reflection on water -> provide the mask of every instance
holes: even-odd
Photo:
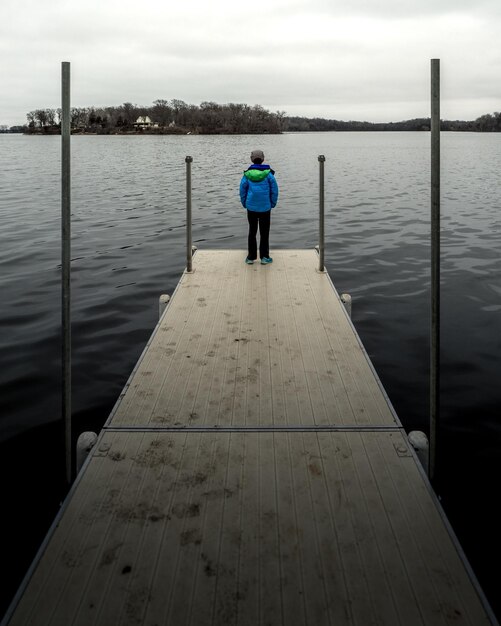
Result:
[[[312,247],[317,243],[318,154],[326,155],[326,265],[338,290],[352,293],[354,322],[405,428],[427,430],[429,306],[429,133],[313,133],[257,137],[73,137],[72,142],[72,196],[73,380],[74,432],[100,429],[156,323],[160,293],[173,293],[185,261],[185,155],[193,155],[193,240],[200,248],[246,247],[246,217],[238,202],[238,184],[252,148],[262,148],[278,179],[281,195],[272,219],[271,247]],[[494,509],[492,495],[498,491],[501,393],[498,364],[501,345],[501,201],[499,195],[501,135],[442,134],[442,381],[441,496],[448,514],[493,606],[497,573],[492,565],[501,555],[497,530],[501,517]],[[4,501],[13,512],[7,523],[5,563],[14,573],[4,593],[10,597],[54,515],[60,494],[54,482],[60,474],[60,225],[60,138],[0,135],[0,212],[2,219],[0,254],[1,307],[0,368],[0,434],[3,476],[10,476]],[[34,504],[40,518],[23,553],[17,531],[23,514],[33,511]]]

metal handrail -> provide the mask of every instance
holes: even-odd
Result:
[[[61,167],[61,218],[62,240],[62,414],[65,432],[66,468],[66,483],[71,484],[73,475],[72,458],[71,389],[72,382],[71,377],[71,165],[70,142],[71,133],[70,100],[70,62],[62,62],[62,106],[61,129],[62,144]]]
[[[325,204],[324,197],[325,193],[324,186],[324,164],[326,159],[324,155],[318,155],[319,167],[319,271],[324,272],[324,260],[325,238]]]
[[[436,476],[437,435],[440,409],[440,59],[431,59],[431,325],[430,360],[430,445],[429,476],[431,480]]]
[[[186,165],[186,239],[187,251],[186,249],[187,257],[187,272],[192,272],[192,259],[193,255],[192,242],[192,200],[191,177],[191,165],[193,161],[193,157],[187,155],[185,159]]]

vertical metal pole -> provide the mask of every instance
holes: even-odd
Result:
[[[187,255],[187,271],[192,273],[192,257],[193,253],[192,246],[192,200],[191,177],[191,164],[194,159],[190,156],[186,156],[185,160],[186,164],[186,201],[187,213],[186,217]]]
[[[437,435],[439,424],[440,402],[440,248],[440,59],[431,59],[431,339],[430,362],[430,446],[429,477],[433,481],[436,471]]]
[[[319,271],[324,272],[324,253],[325,241],[324,208],[325,208],[324,201],[324,171],[325,155],[318,155],[319,167]]]
[[[71,272],[70,264],[71,260],[71,220],[70,139],[71,134],[70,101],[70,62],[62,62],[62,114],[61,125],[62,147],[62,194],[61,198],[62,232],[62,410],[65,432],[66,470],[66,483],[71,484],[73,473],[72,461],[71,402]]]

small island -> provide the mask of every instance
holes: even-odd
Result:
[[[430,131],[430,118],[419,118],[395,122],[342,121],[333,119],[287,116],[284,111],[271,112],[260,105],[250,105],[238,103],[220,104],[213,102],[203,102],[199,105],[188,104],[182,100],[174,99],[169,101],[160,99],[148,107],[140,106],[127,102],[119,106],[71,108],[71,134],[95,135],[182,134],[279,134],[285,132],[358,131]],[[0,133],[50,134],[60,134],[61,120],[61,109],[45,108],[27,112],[27,124],[10,127],[0,125]],[[441,131],[482,132],[501,132],[501,112],[493,112],[471,121],[441,120]]]
[[[164,100],[156,100],[151,107],[143,107],[127,102],[119,106],[78,108],[71,108],[71,126],[73,134],[129,134],[275,134],[280,134],[284,129],[285,112],[272,113],[259,105],[250,106],[245,104],[220,104],[213,102],[202,102],[199,106],[188,104],[181,100],[174,99],[170,101]],[[28,124],[25,132],[31,134],[60,134],[61,109],[40,109],[27,113]]]

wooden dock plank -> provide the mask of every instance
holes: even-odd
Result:
[[[362,582],[366,587],[366,593],[362,592],[363,602],[350,608],[356,614],[352,619],[363,620],[373,604],[378,604],[382,624],[412,623],[405,612],[400,622],[398,608],[399,600],[405,609],[409,594],[400,596],[400,591],[393,593],[392,583],[400,578],[401,563],[397,557],[397,550],[387,543],[383,553],[378,544],[379,537],[384,537],[386,521],[372,473],[364,471],[364,459],[359,459],[354,452],[358,441],[355,437],[350,438],[351,446],[345,437],[340,436],[335,438],[318,439],[318,462],[328,484],[332,485],[329,495],[330,519],[333,523],[332,533],[341,537],[338,542],[346,546],[343,552],[345,576],[349,590],[358,588]],[[381,518],[381,527],[376,527],[376,521]],[[346,479],[347,473],[352,479]],[[374,523],[370,522],[374,516]],[[369,580],[368,573],[372,573]]]
[[[138,367],[121,402],[113,416],[112,424],[120,427],[149,424],[147,426],[187,425],[197,421],[202,425],[273,425],[284,421],[284,407],[295,402],[299,403],[299,425],[395,425],[396,419],[381,394],[379,385],[327,275],[317,272],[315,251],[276,251],[273,266],[243,266],[242,251],[205,251],[195,254],[193,274],[184,274],[147,352]]]
[[[317,271],[314,251],[275,251],[273,266],[243,265],[243,251],[209,251],[196,253],[193,273],[184,274],[164,314],[24,584],[4,626],[212,625],[417,626],[480,626],[496,624],[454,538],[328,275]]]
[[[462,604],[462,609],[468,614],[469,608],[475,604],[471,602],[474,591],[467,577],[457,575],[457,570],[449,558],[456,558],[452,551],[442,548],[450,542],[446,524],[440,522],[440,511],[431,499],[425,496],[425,482],[412,479],[412,475],[407,471],[394,471],[395,462],[398,466],[398,460],[380,445],[378,441],[376,445],[366,446],[367,456],[370,462],[374,464],[373,457],[385,455],[384,460],[380,457],[378,462],[385,466],[380,468],[380,476],[386,471],[386,482],[399,500],[399,505],[409,527],[419,527],[419,533],[413,535],[409,533],[407,539],[412,545],[416,557],[412,562],[423,570],[425,566],[435,571],[435,578],[431,581],[434,588],[425,590],[423,594],[423,606],[427,602],[435,602],[430,610],[436,609],[437,603],[452,622],[456,617],[458,604]],[[418,542],[418,536],[428,536],[428,541],[422,543]],[[413,571],[411,575],[417,578],[420,571]],[[475,622],[476,616],[470,614],[469,619]],[[425,593],[428,599],[424,599]]]
[[[426,516],[409,513],[397,485],[406,481],[412,491],[423,481],[413,458],[399,452],[408,445],[402,433],[317,432],[225,432],[157,433],[106,432],[100,442],[111,444],[106,457],[93,457],[58,526],[9,624],[88,624],[229,624],[396,624],[431,626],[449,624],[479,626],[489,623],[477,597],[471,594],[469,580],[450,537],[442,532],[442,522],[429,492],[420,492],[420,507],[427,510]],[[42,566],[57,551],[58,570]],[[88,511],[82,511],[82,496]],[[106,488],[98,489],[105,477]]]
[[[299,340],[292,308],[291,294],[286,275],[286,259],[277,258],[277,269],[273,268],[273,272],[268,274],[268,279],[271,284],[269,297],[271,301],[270,312],[270,319],[275,326],[271,326],[271,331],[275,331],[275,337],[271,336],[270,341],[270,347],[272,362],[278,365],[272,369],[272,380],[273,408],[275,417],[274,424],[313,424],[313,414],[309,395],[305,393],[306,387],[306,376],[299,347]]]
[[[388,423],[389,417],[387,402],[380,403],[381,396],[380,389],[375,385],[373,372],[367,366],[367,361],[360,345],[350,328],[345,310],[326,275],[313,270],[308,251],[298,251],[297,257],[292,257],[288,271],[291,277],[290,283],[295,286],[297,305],[295,309],[300,317],[297,325],[315,341],[315,349],[310,352],[317,362],[312,367],[318,376],[323,374],[325,388],[331,385],[334,391],[339,388],[339,380],[341,380],[357,424]]]
[[[306,385],[316,423],[322,425],[344,423],[346,417],[353,414],[353,409],[349,402],[347,393],[338,393],[342,389],[349,392],[349,381],[340,368],[333,369],[329,356],[332,344],[321,322],[312,291],[311,281],[326,281],[326,276],[318,273],[314,265],[305,258],[302,250],[290,259],[286,272],[288,279],[290,301],[295,320],[294,326],[297,333],[302,361],[301,365],[306,375]],[[303,266],[304,261],[309,265],[307,271]],[[349,327],[345,319],[345,330]]]
[[[374,439],[371,432],[365,438],[353,439],[351,443],[354,461],[353,469],[357,474],[359,485],[355,494],[346,494],[356,507],[358,524],[362,527],[359,532],[359,536],[364,538],[361,547],[363,559],[367,550],[373,564],[381,563],[382,567],[377,570],[386,577],[389,590],[401,623],[417,623],[421,620],[426,621],[428,613],[422,614],[415,587],[420,585],[421,581],[414,581],[409,574],[408,567],[410,563],[406,553],[407,544],[402,545],[401,534],[407,530],[400,508],[395,506],[395,492],[385,491],[386,472],[381,476],[369,459],[366,454],[365,440],[373,443]],[[394,435],[390,432],[385,443],[390,455],[398,457],[401,467],[405,462],[405,458],[410,458],[410,454],[407,450],[407,445],[402,442],[402,448],[409,457],[399,457],[394,445]],[[443,623],[438,611],[435,614],[438,623]],[[428,541],[427,535],[420,535],[420,541]],[[372,543],[377,551],[376,555],[371,551]],[[365,514],[361,511],[359,507],[365,508]]]

